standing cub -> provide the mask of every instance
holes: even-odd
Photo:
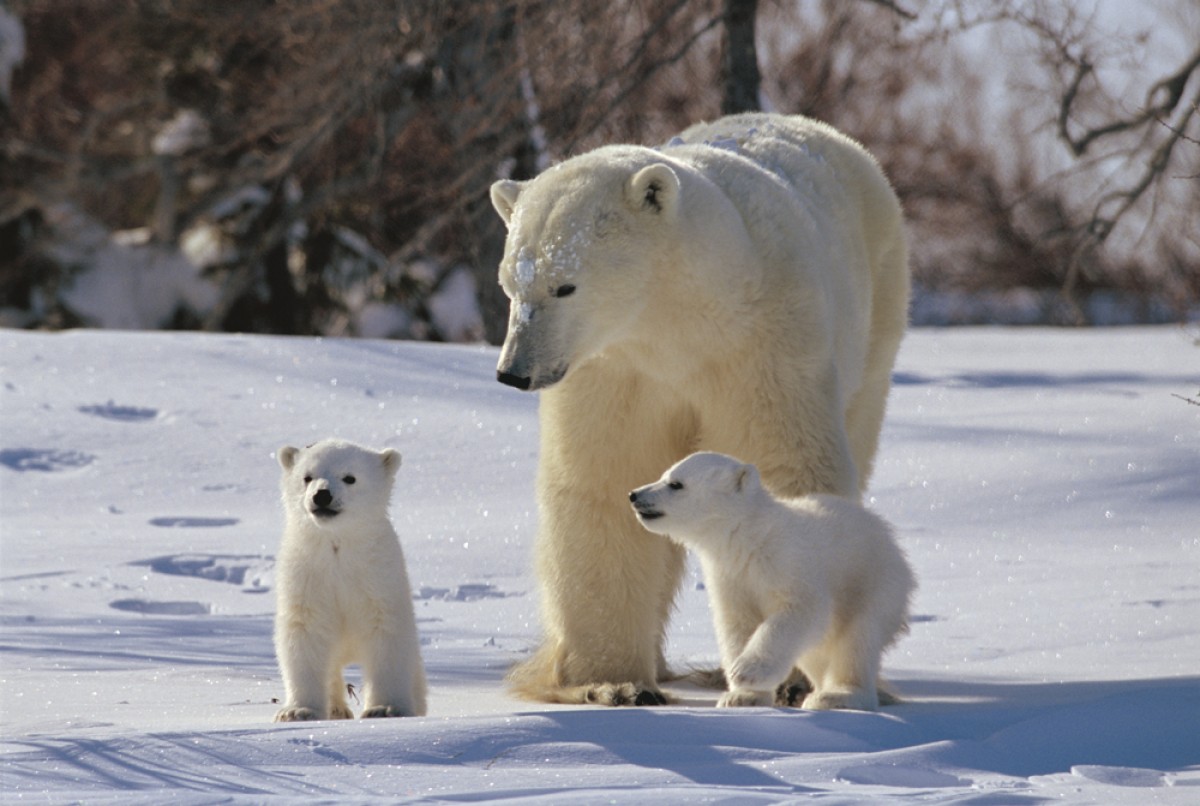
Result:
[[[286,690],[286,702],[274,721],[352,718],[342,671],[346,663],[361,663],[364,681],[364,718],[425,715],[426,685],[406,566],[398,538],[388,518],[389,499],[402,456],[391,448],[378,453],[344,441],[324,440],[302,450],[289,446],[278,450],[286,524],[277,561],[277,609],[274,642]]]
[[[697,452],[671,467],[658,482],[634,490],[629,496],[638,518],[649,531],[665,535],[698,553],[712,597],[715,625],[728,687],[718,706],[772,705],[775,691],[797,665],[814,687],[802,703],[803,708],[874,710],[879,707],[878,678],[882,652],[906,630],[910,595],[916,586],[913,575],[886,522],[854,502],[830,495],[811,495],[785,501],[773,498],[761,485],[757,469],[725,455]]]

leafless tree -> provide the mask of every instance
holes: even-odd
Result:
[[[1091,21],[1054,4],[949,0],[920,4],[891,0],[803,3],[792,0],[583,0],[559,4],[541,0],[250,0],[235,5],[199,0],[8,0],[28,31],[26,61],[13,77],[10,108],[0,119],[0,233],[16,233],[22,245],[57,201],[70,200],[113,229],[151,226],[166,241],[209,219],[238,246],[236,259],[208,270],[224,292],[205,320],[179,324],[308,333],[353,332],[349,311],[367,297],[402,304],[427,323],[426,301],[460,264],[474,271],[489,340],[501,337],[506,303],[494,280],[504,233],[488,202],[487,186],[498,177],[528,179],[551,163],[609,141],[659,142],[689,123],[728,111],[757,108],[764,95],[776,110],[820,116],[864,141],[883,161],[911,215],[916,275],[929,286],[1154,289],[1185,309],[1200,295],[1200,235],[1190,223],[1200,217],[1198,126],[1199,52],[1146,83],[1137,104],[1115,97],[1111,77],[1137,73],[1137,59],[1118,60],[1091,35]],[[1030,89],[1023,107],[1001,120],[980,101],[988,95],[978,53],[960,42],[987,27],[1022,32],[1033,58],[988,61]],[[53,268],[27,247],[0,245],[0,306],[28,304],[34,286],[68,282],[70,267]],[[175,155],[156,151],[155,140],[187,109],[202,117],[206,134]],[[1060,136],[1059,158],[1046,154],[1044,132]],[[227,202],[250,187],[254,203],[238,208]],[[355,260],[338,257],[358,243]],[[413,335],[440,336],[427,325]]]

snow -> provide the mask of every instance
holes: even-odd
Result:
[[[468,266],[460,265],[451,270],[442,284],[428,299],[427,306],[432,324],[444,340],[455,342],[482,341],[484,331],[484,323],[478,305],[478,295],[474,276]]]
[[[83,322],[95,327],[119,329],[149,329],[167,326],[181,306],[203,315],[217,303],[219,291],[183,253],[150,241],[147,229],[112,233],[99,222],[71,204],[60,204],[48,209],[48,220],[56,235],[47,255],[55,262],[74,271],[59,291],[60,302]],[[44,302],[34,308],[49,307]]]
[[[885,674],[906,701],[877,713],[715,709],[716,692],[669,686],[679,703],[664,708],[616,709],[551,706],[510,699],[502,674],[537,641],[537,596],[529,558],[536,516],[537,398],[495,384],[493,348],[366,341],[169,333],[0,331],[0,782],[7,802],[178,803],[521,801],[535,803],[771,803],[811,797],[833,802],[1196,803],[1200,793],[1200,409],[1181,400],[1200,391],[1200,352],[1193,332],[1166,327],[1123,330],[918,329],[904,343],[870,499],[895,524],[920,580],[911,632],[885,659]],[[282,689],[271,647],[272,563],[281,523],[274,449],[334,435],[404,453],[392,513],[408,559],[431,688],[429,717],[276,725],[270,722]],[[668,659],[679,666],[714,664],[717,652],[703,587],[693,565],[669,631]]]
[[[531,293],[537,275],[535,258],[529,247],[523,246],[520,250],[514,268],[514,280],[518,296],[526,296]]]
[[[163,127],[153,139],[151,145],[151,152],[157,155],[180,157],[192,150],[208,145],[211,138],[209,124],[199,113],[191,109],[182,109],[168,122]]]

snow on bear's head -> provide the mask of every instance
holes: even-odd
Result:
[[[561,380],[570,369],[627,336],[644,307],[652,274],[650,264],[662,250],[662,228],[674,218],[681,184],[675,171],[653,150],[628,146],[610,146],[565,161],[528,182],[498,181],[491,188],[492,203],[509,228],[498,280],[511,303],[508,328],[497,369],[498,380],[526,391],[547,388]]]
[[[282,470],[281,487],[286,514],[290,521],[309,524],[321,528],[342,529],[350,524],[386,518],[395,475],[401,463],[401,455],[392,448],[377,452],[345,441],[326,439],[303,449],[287,446],[280,449],[277,455]]]
[[[710,535],[728,535],[732,523],[736,523],[761,495],[765,494],[756,468],[727,455],[709,452],[693,453],[668,469],[658,481],[634,490],[629,497],[637,518],[648,531],[672,537],[680,542],[699,545]]]

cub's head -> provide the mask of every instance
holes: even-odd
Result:
[[[740,519],[745,507],[763,492],[756,468],[723,454],[703,452],[693,454],[668,469],[658,481],[634,490],[629,497],[636,515],[646,529],[692,545],[702,545],[710,535],[726,535]]]
[[[289,518],[323,527],[340,528],[357,520],[375,520],[386,516],[395,476],[401,462],[401,454],[389,448],[378,452],[347,442],[335,440],[324,440],[303,449],[287,446],[280,449],[277,455],[282,471],[281,487],[284,504]]]
[[[508,328],[496,374],[501,382],[527,391],[550,387],[562,379],[570,369],[625,338],[637,322],[649,294],[654,266],[671,238],[663,233],[675,223],[680,192],[680,178],[656,151],[633,146],[609,146],[571,159],[526,182],[498,181],[491,188],[492,203],[509,228],[498,281],[511,302]]]

